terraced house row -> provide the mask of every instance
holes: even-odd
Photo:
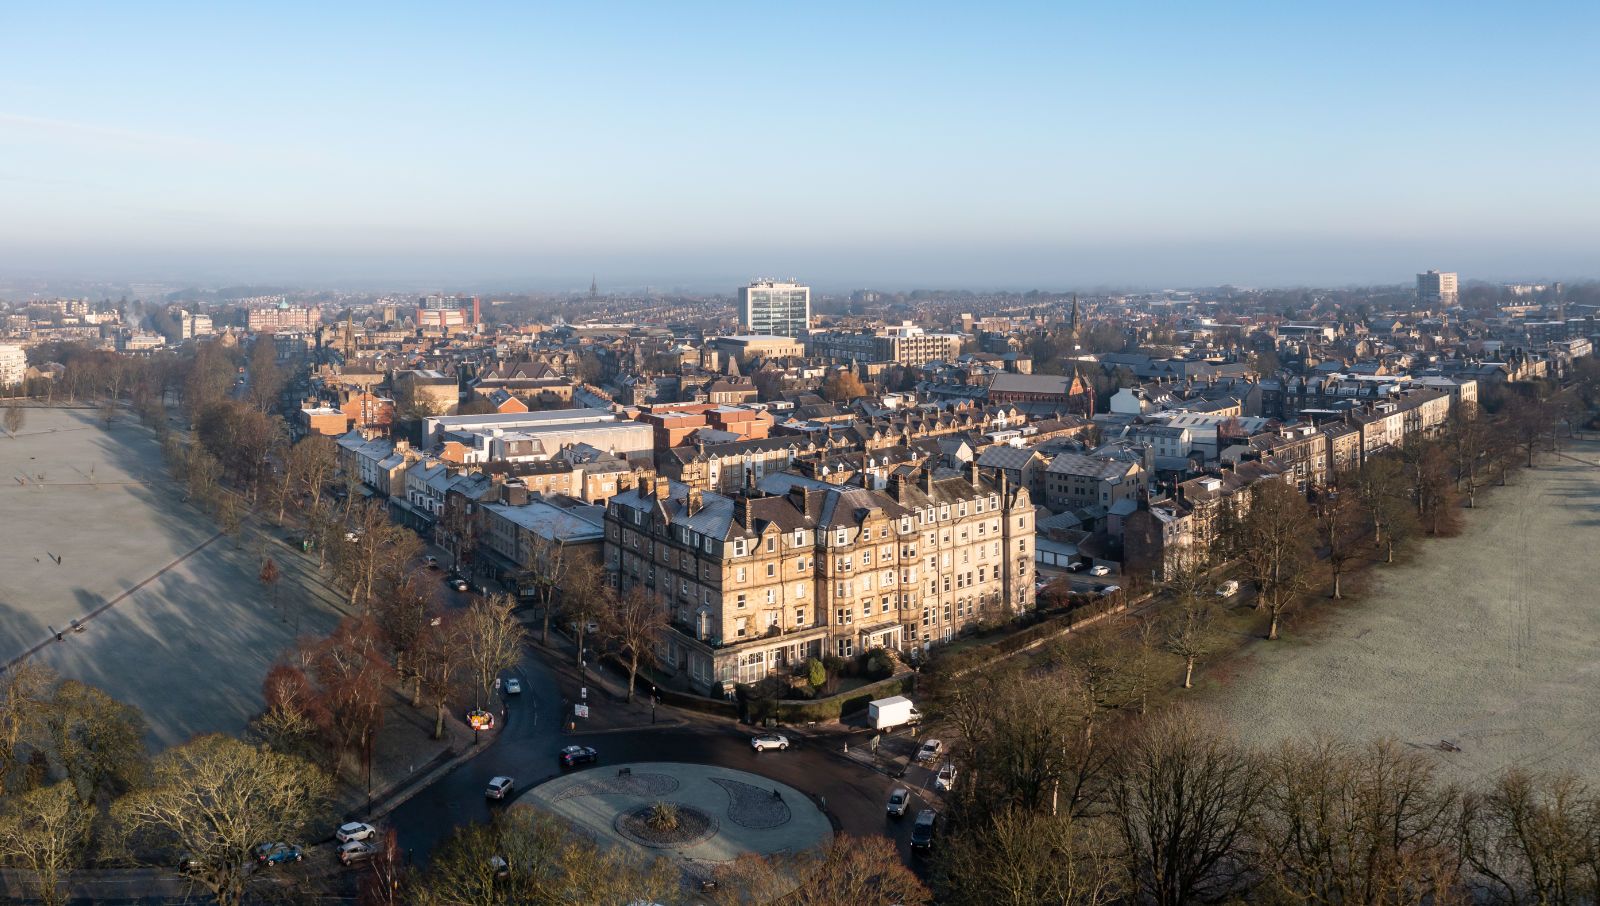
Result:
[[[642,589],[667,607],[673,625],[659,645],[658,659],[666,671],[685,673],[696,690],[728,694],[735,685],[783,673],[825,653],[847,658],[878,647],[908,652],[943,641],[983,619],[1011,615],[1033,605],[1034,513],[1028,489],[983,476],[974,468],[959,471],[907,466],[894,471],[882,489],[832,484],[792,473],[776,473],[736,494],[719,494],[658,477],[608,501],[604,561],[620,590]]]

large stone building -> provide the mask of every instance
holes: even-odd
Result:
[[[791,671],[810,658],[828,654],[847,658],[877,647],[908,651],[946,640],[983,618],[1012,614],[1031,606],[1034,514],[1028,491],[982,477],[974,470],[934,474],[923,468],[894,473],[884,490],[835,485],[793,474],[768,476],[765,492],[752,491],[733,496],[697,490],[660,478],[610,500],[606,517],[605,565],[621,590],[643,589],[670,611],[671,627],[657,654],[665,670],[686,675],[692,687],[704,692],[730,692],[733,685]]]

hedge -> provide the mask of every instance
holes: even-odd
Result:
[[[826,698],[808,701],[794,700],[778,700],[777,705],[777,718],[787,723],[834,720],[842,716],[864,710],[871,701],[914,691],[917,673],[906,673]]]

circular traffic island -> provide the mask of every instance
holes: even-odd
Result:
[[[554,813],[600,841],[626,847],[649,858],[666,857],[678,863],[688,877],[706,877],[719,865],[745,854],[795,853],[829,843],[833,835],[829,820],[809,796],[785,784],[743,771],[691,763],[642,762],[584,770],[559,777],[526,791],[516,802]]]
[[[633,842],[653,848],[673,848],[693,846],[716,832],[718,827],[717,820],[696,807],[663,801],[621,812],[614,821],[614,828],[619,834]]]

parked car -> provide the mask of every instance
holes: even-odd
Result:
[[[511,677],[505,680],[503,686],[504,690],[507,695],[516,695],[522,693],[522,687],[519,678]]]
[[[451,580],[449,584],[452,589],[457,592],[467,592],[470,587],[468,582],[463,578],[458,577]]]
[[[1101,594],[1107,596],[1113,595],[1121,591],[1120,586],[1115,584],[1102,586]]]
[[[909,807],[911,795],[909,789],[902,787],[898,787],[893,790],[888,798],[886,810],[888,815],[897,818],[904,816]]]
[[[572,745],[562,749],[559,757],[560,767],[565,768],[572,768],[580,764],[591,763],[597,763],[598,757],[597,751],[592,747]]]
[[[297,845],[279,842],[275,843],[263,843],[256,848],[256,857],[258,862],[264,865],[273,865],[287,861],[299,862],[303,860],[303,850]]]
[[[491,799],[502,800],[511,792],[514,784],[513,778],[506,776],[495,776],[489,781],[486,791],[486,797]]]
[[[1217,597],[1226,598],[1230,597],[1238,592],[1239,584],[1236,580],[1226,580],[1217,588],[1216,593]]]
[[[957,771],[956,766],[952,763],[947,762],[939,770],[935,780],[935,788],[941,791],[948,791],[952,789],[957,775]]]
[[[756,752],[763,752],[769,749],[785,750],[789,747],[790,743],[786,736],[779,734],[764,734],[753,737],[751,741],[753,748]]]
[[[1090,569],[1089,574],[1097,577],[1109,575],[1111,571],[1109,567],[1104,565],[1096,565]]]
[[[347,866],[374,858],[381,851],[379,846],[374,842],[358,841],[352,840],[341,845],[338,852],[338,857],[341,863]]]
[[[429,569],[439,569],[440,565],[437,557],[433,555],[427,555],[425,558],[425,563]]]
[[[336,833],[336,838],[341,844],[356,841],[364,841],[376,836],[377,830],[369,824],[358,822],[349,822],[339,827]]]
[[[916,760],[920,763],[930,763],[936,760],[943,751],[943,745],[941,741],[937,739],[929,739],[924,742],[916,754]]]
[[[1081,569],[1085,564],[1081,561],[1075,561],[1068,564],[1065,568],[1070,572],[1076,572]]]
[[[344,537],[347,542],[352,543],[358,543],[361,539],[361,533],[357,532],[346,532]]]
[[[938,820],[937,812],[931,809],[924,809],[917,817],[911,833],[911,847],[915,850],[931,850],[936,833]]]

